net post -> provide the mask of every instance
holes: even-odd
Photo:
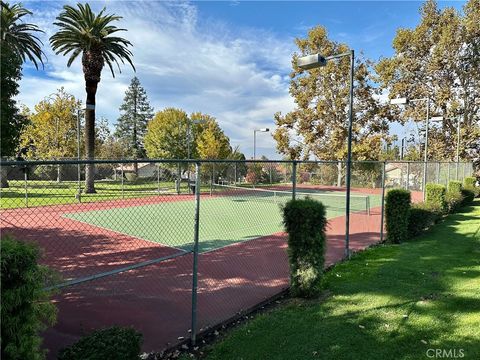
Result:
[[[386,162],[384,160],[382,167],[382,185],[381,204],[381,210],[380,229],[380,242],[383,242],[384,232],[384,209],[385,189]]]
[[[195,346],[196,342],[197,328],[197,301],[198,279],[198,263],[199,241],[199,223],[200,201],[200,163],[197,162],[195,165],[195,207],[194,230],[193,262],[192,277],[192,298],[191,321],[191,345]]]
[[[28,207],[28,181],[27,166],[25,166],[24,169],[24,181],[25,199],[25,206]]]
[[[297,175],[296,177],[297,169],[297,161],[294,160],[292,164],[292,200],[295,200],[296,198],[296,181]]]

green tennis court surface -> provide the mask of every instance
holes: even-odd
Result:
[[[202,195],[200,205],[200,236],[199,249],[203,252],[223,247],[235,243],[273,234],[283,230],[281,211],[281,205],[291,198],[290,194],[283,192],[258,192],[252,193],[243,191],[237,194],[217,194],[213,196]],[[155,204],[64,214],[65,217],[105,229],[145,240],[188,251],[192,249],[194,222],[194,202],[192,196],[192,200],[167,201]],[[327,206],[327,217],[331,218],[344,215],[344,196],[318,198]],[[352,211],[367,213],[365,196],[356,198],[352,197]],[[369,196],[370,207],[378,206],[380,202],[377,196]],[[299,199],[304,195],[298,194]]]

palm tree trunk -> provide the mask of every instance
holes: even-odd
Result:
[[[95,142],[95,99],[97,88],[98,82],[90,80],[86,80],[86,84],[87,100],[86,99],[87,108],[85,114],[85,142],[86,158],[89,160],[94,160]],[[87,164],[85,174],[85,193],[96,193],[94,182],[95,168],[94,164]]]

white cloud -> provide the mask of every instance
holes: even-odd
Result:
[[[129,29],[121,35],[133,42],[134,62],[137,70],[136,74],[146,89],[153,106],[158,110],[168,106],[180,107],[188,112],[201,111],[215,116],[235,145],[240,145],[247,157],[251,155],[252,131],[255,127],[273,127],[273,114],[278,111],[287,112],[295,106],[288,93],[288,86],[291,54],[294,50],[293,39],[281,39],[262,29],[231,29],[226,24],[210,19],[199,21],[196,7],[188,3],[140,2],[107,2],[107,10],[123,16],[123,20],[117,25]],[[31,106],[61,86],[81,99],[85,98],[80,58],[70,68],[66,67],[66,58],[54,55],[45,45],[48,58],[45,73],[28,72],[21,83],[19,101]],[[98,116],[106,116],[113,124],[118,116],[118,110],[129,82],[134,73],[128,66],[124,66],[114,80],[108,69],[104,69],[97,93]],[[47,9],[36,11],[35,20],[46,32],[44,44],[48,44],[48,38],[56,29],[51,25],[62,4],[50,3]],[[269,135],[258,141],[258,152],[273,158],[275,144]],[[93,3],[94,9],[98,10],[104,3]]]

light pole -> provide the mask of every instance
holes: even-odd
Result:
[[[427,166],[428,156],[428,138],[429,124],[430,120],[435,121],[440,121],[444,118],[440,116],[430,118],[430,97],[425,98],[413,99],[401,98],[391,99],[390,104],[402,105],[416,102],[425,101],[427,106],[426,111],[426,120],[425,137],[424,160],[424,166],[422,186],[423,194],[423,199],[425,202],[426,194],[427,170],[428,170]]]
[[[305,56],[297,59],[297,66],[303,70],[307,70],[325,66],[328,61],[346,57],[350,57],[350,71],[349,78],[350,82],[349,95],[348,132],[347,155],[346,184],[346,222],[345,245],[345,257],[350,257],[349,244],[349,232],[350,212],[351,172],[352,125],[353,123],[353,99],[354,77],[354,50],[349,50],[351,51],[342,54],[325,57],[319,54]]]
[[[253,153],[253,158],[255,161],[256,157],[256,133],[259,132],[268,132],[270,131],[269,128],[262,128],[260,129],[254,129],[253,132],[254,136]]]

